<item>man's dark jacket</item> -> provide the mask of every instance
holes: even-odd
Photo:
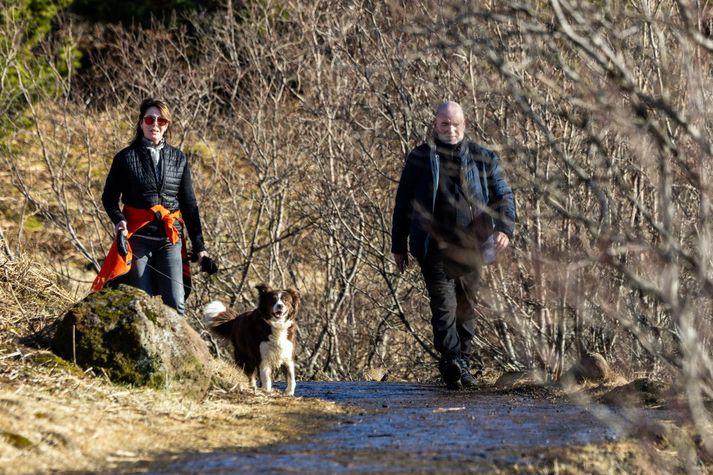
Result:
[[[159,203],[172,212],[180,209],[184,221],[195,253],[205,250],[198,207],[193,189],[191,175],[187,160],[182,151],[167,144],[160,150],[160,174],[157,176],[149,151],[140,144],[124,148],[114,158],[106,182],[101,201],[111,220],[115,224],[125,219],[119,207],[119,197],[125,205],[142,209],[148,209]],[[159,220],[142,229],[142,234],[165,233],[163,225]]]
[[[436,191],[438,187],[440,164],[440,157],[433,145],[422,144],[408,155],[397,190],[392,225],[392,253],[397,254],[407,254],[407,240],[411,254],[420,261],[427,255],[430,245],[435,245],[428,231],[429,223],[436,205]],[[512,238],[516,214],[514,195],[510,187],[502,175],[498,156],[493,151],[473,143],[464,142],[459,146],[464,186],[473,203],[474,208],[486,209],[482,223],[487,229],[478,230],[485,235],[489,235],[500,231]]]

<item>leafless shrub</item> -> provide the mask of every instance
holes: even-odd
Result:
[[[706,31],[708,11],[682,1],[596,3],[556,0],[547,3],[425,2],[354,2],[252,2],[237,11],[230,4],[215,16],[192,16],[188,26],[107,31],[93,60],[95,89],[73,88],[75,78],[56,76],[67,93],[28,101],[39,144],[30,153],[43,158],[32,173],[21,166],[29,152],[10,148],[3,162],[28,211],[61,231],[63,251],[98,265],[111,236],[97,199],[111,156],[129,140],[135,106],[146,94],[166,97],[179,120],[172,140],[186,151],[193,167],[209,248],[224,270],[210,281],[198,276],[191,304],[194,314],[201,303],[218,296],[244,308],[255,299],[251,286],[261,281],[300,288],[304,299],[300,365],[303,377],[356,378],[372,367],[385,367],[398,376],[420,379],[433,375],[428,302],[416,268],[399,277],[390,263],[390,221],[395,186],[406,152],[428,137],[433,106],[448,98],[465,105],[471,137],[493,147],[503,159],[506,175],[516,190],[520,220],[511,252],[487,270],[481,295],[478,346],[490,364],[508,370],[539,369],[555,380],[584,352],[599,352],[624,376],[674,377],[685,389],[701,429],[709,422],[702,401],[711,396],[710,340],[711,336],[710,131],[708,83],[713,46]],[[5,246],[12,251],[26,238],[21,229],[4,227]],[[70,117],[98,117],[102,137],[87,122]],[[29,144],[27,133],[18,128],[14,139]],[[39,186],[34,176],[42,176],[46,187]]]

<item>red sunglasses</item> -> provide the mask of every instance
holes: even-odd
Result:
[[[169,120],[163,117],[159,116],[144,116],[143,121],[145,125],[150,126],[154,124],[155,120],[159,126],[162,127],[168,125],[169,121]]]

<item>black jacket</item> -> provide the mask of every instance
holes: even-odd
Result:
[[[192,184],[190,169],[185,155],[178,149],[167,144],[160,151],[161,177],[157,178],[149,151],[142,144],[130,146],[120,151],[114,158],[107,177],[102,198],[103,205],[113,223],[116,224],[125,218],[119,207],[119,198],[125,204],[136,208],[147,209],[159,203],[172,212],[180,209],[184,221],[195,253],[205,250],[199,212]],[[143,229],[141,233],[164,233],[162,224],[157,221]]]
[[[428,217],[433,215],[435,209],[440,167],[440,158],[434,147],[428,144],[422,144],[408,155],[397,191],[392,224],[392,253],[404,255],[407,251],[407,241],[412,255],[420,260],[426,257],[430,241]],[[480,231],[487,235],[500,230],[512,238],[516,215],[514,193],[502,175],[498,156],[493,151],[473,143],[467,143],[467,147],[461,147],[463,155],[461,159],[466,188],[469,196],[481,206],[487,206],[492,212],[485,215],[488,229]]]

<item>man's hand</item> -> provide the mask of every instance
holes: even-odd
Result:
[[[496,233],[495,242],[496,252],[500,252],[504,250],[508,247],[509,243],[509,238],[506,233],[501,232]]]
[[[395,254],[394,252],[393,256],[395,261],[396,267],[399,272],[399,273],[403,273],[408,266],[409,264],[408,254]]]
[[[406,269],[408,266],[408,254],[394,254],[394,260],[396,263],[396,268],[399,272],[399,274],[403,274]]]

